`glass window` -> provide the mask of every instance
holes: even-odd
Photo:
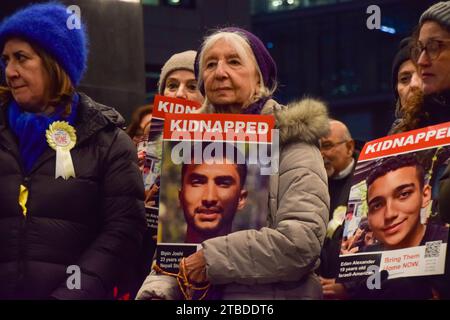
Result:
[[[161,65],[157,65],[147,64],[146,67],[145,79],[146,83],[146,102],[150,103],[153,102],[154,95],[158,94],[157,89],[158,91],[158,84],[160,73],[162,67]]]
[[[267,13],[283,11],[301,8],[305,8],[310,7],[322,5],[327,5],[346,2],[354,0],[262,0],[252,0],[251,5],[252,10],[252,14]]]
[[[194,0],[142,0],[142,4],[146,5],[155,6],[160,6],[175,7],[192,9],[196,7],[196,1]]]
[[[143,5],[157,6],[161,3],[160,2],[159,0],[141,0]]]

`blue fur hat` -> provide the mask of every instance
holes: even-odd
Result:
[[[49,3],[31,5],[14,13],[14,14],[4,19],[0,26],[0,50],[2,51],[7,40],[13,37],[17,37],[36,45],[53,57],[69,76],[74,86],[78,85],[86,69],[88,49],[88,41],[84,26],[80,21],[81,28],[73,28],[73,13],[60,3],[54,2],[47,2]]]

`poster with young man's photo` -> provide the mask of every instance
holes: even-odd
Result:
[[[271,136],[274,123],[273,116],[202,114],[187,114],[183,115],[167,115],[164,127],[159,216],[158,241],[156,259],[156,264],[166,272],[177,273],[181,259],[197,251],[204,240],[227,235],[234,231],[250,229],[259,229],[265,225],[268,211],[267,201],[270,175],[276,173],[276,164],[272,164],[273,156]]]
[[[162,135],[166,114],[172,114],[189,113],[196,112],[201,106],[199,102],[156,95],[154,99],[152,116],[148,130],[148,139],[138,146],[138,152],[144,152],[144,161],[143,176],[145,192],[145,206],[148,225],[154,238],[157,236],[159,203],[160,176],[161,170],[162,148]]]
[[[450,160],[450,122],[440,125],[416,130],[382,138],[369,142],[364,146],[354,172],[344,224],[339,261],[339,272],[337,281],[341,282],[362,280],[378,271],[386,270],[388,279],[408,277],[439,275],[444,273],[449,227],[440,219],[438,207],[439,180]]]

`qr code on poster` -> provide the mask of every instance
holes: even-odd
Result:
[[[439,257],[440,253],[440,250],[442,242],[441,240],[438,241],[426,242],[425,254],[425,258],[428,258]]]

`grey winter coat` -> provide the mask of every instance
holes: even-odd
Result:
[[[326,106],[312,99],[306,99],[286,107],[281,106],[272,100],[268,100],[261,114],[275,114],[277,128],[280,130],[280,149],[279,174],[271,176],[269,195],[270,216],[268,218],[268,225],[260,230],[247,230],[235,232],[228,235],[211,239],[202,243],[207,266],[207,276],[213,285],[224,285],[223,299],[321,299],[322,289],[314,270],[318,267],[321,248],[325,237],[329,208],[329,199],[326,173],[321,155],[317,147],[318,139],[328,134],[328,120]],[[151,273],[146,279],[138,294],[136,299],[150,299],[156,297],[167,299],[182,299],[176,279]]]

